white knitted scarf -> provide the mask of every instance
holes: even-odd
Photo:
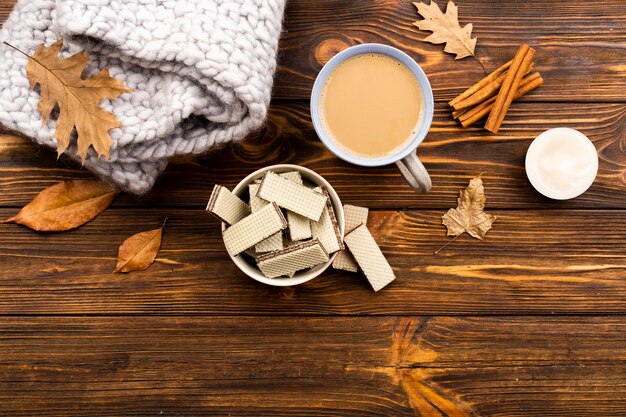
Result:
[[[168,159],[175,155],[201,153],[226,142],[241,139],[262,125],[268,109],[285,0],[20,0],[0,32],[0,42],[5,41],[28,53],[33,53],[42,42],[48,45],[59,39],[64,39],[63,57],[86,49],[92,57],[89,70],[95,71],[107,67],[114,78],[121,79],[135,91],[110,102],[102,101],[103,107],[115,114],[124,127],[109,131],[113,141],[109,160],[98,159],[93,148],[83,164],[104,179],[132,193],[143,194],[151,188],[158,174],[166,167]],[[0,123],[33,138],[39,143],[56,148],[56,142],[52,137],[56,126],[52,119],[44,128],[37,108],[38,92],[30,90],[26,74],[27,58],[5,45],[0,45]],[[75,155],[75,144],[67,152]]]

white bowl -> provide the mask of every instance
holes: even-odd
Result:
[[[343,237],[345,230],[345,221],[343,207],[338,195],[331,185],[321,176],[315,172],[302,166],[286,164],[278,164],[259,169],[246,177],[233,189],[233,193],[240,197],[245,197],[248,192],[248,187],[254,180],[262,178],[267,171],[272,171],[276,173],[282,173],[292,171],[298,171],[304,180],[316,185],[324,187],[329,195],[334,208],[341,235]],[[262,283],[274,286],[289,286],[298,285],[309,281],[321,275],[332,263],[337,253],[331,255],[329,261],[310,269],[306,269],[298,272],[292,277],[266,278],[251,258],[243,254],[236,256],[230,256],[233,261],[239,268],[243,272],[250,277]],[[222,233],[227,227],[227,223],[222,223]],[[247,197],[243,199],[247,202]]]

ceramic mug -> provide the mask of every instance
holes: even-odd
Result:
[[[395,163],[404,177],[416,192],[425,193],[429,191],[432,185],[429,174],[417,156],[416,151],[428,132],[432,122],[434,109],[434,103],[432,89],[427,77],[421,68],[410,56],[396,48],[385,45],[372,43],[353,46],[340,52],[327,62],[316,78],[311,95],[310,107],[312,122],[317,134],[326,147],[339,158],[356,165],[369,167],[389,165]],[[423,104],[423,110],[414,133],[404,146],[392,154],[373,158],[363,157],[350,153],[339,146],[326,130],[321,117],[320,98],[324,86],[329,76],[336,67],[348,59],[362,54],[382,54],[395,59],[400,62],[411,71],[422,92]]]

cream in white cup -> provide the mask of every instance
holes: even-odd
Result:
[[[545,196],[553,199],[562,200],[570,199],[578,196],[585,192],[592,184],[597,175],[598,167],[598,156],[594,145],[585,135],[578,131],[570,128],[553,128],[542,133],[532,142],[527,152],[525,163],[526,172],[530,182],[536,190]]]
[[[317,134],[325,146],[338,157],[353,164],[365,167],[383,166],[395,163],[407,181],[417,193],[425,193],[429,191],[432,185],[430,177],[424,166],[416,155],[416,150],[423,140],[428,132],[432,122],[434,109],[434,103],[432,89],[426,75],[417,63],[409,56],[400,50],[390,46],[372,43],[354,46],[340,52],[327,62],[316,78],[311,97],[310,107],[312,122]],[[407,68],[412,74],[422,93],[422,111],[413,133],[403,145],[392,153],[377,157],[366,157],[357,155],[348,151],[337,143],[325,128],[321,108],[321,96],[326,82],[334,70],[348,59],[367,54],[381,54],[395,59]]]

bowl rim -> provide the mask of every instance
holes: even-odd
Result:
[[[316,172],[310,169],[299,165],[291,164],[275,164],[257,170],[249,174],[236,185],[232,190],[233,194],[240,196],[254,180],[260,178],[268,171],[272,171],[279,173],[294,171],[300,172],[304,178],[324,187],[328,192],[335,211],[341,234],[343,236],[345,232],[345,220],[342,203],[337,193],[327,180]],[[297,272],[293,277],[268,278],[263,275],[256,265],[250,262],[242,255],[233,256],[229,254],[230,258],[244,274],[257,281],[272,286],[277,286],[282,287],[298,285],[308,282],[321,275],[331,265],[338,253],[339,252],[335,252],[326,263],[317,266],[313,268]],[[222,222],[221,232],[224,232],[227,227],[226,223]]]

